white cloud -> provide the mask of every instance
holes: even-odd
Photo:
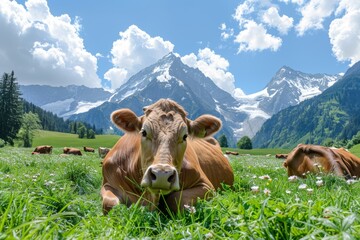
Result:
[[[355,63],[360,60],[360,1],[344,0],[340,2],[340,4],[336,11],[336,13],[339,18],[334,19],[331,23],[329,29],[329,35],[330,41],[332,45],[332,50],[334,54],[339,61],[344,61],[351,60],[351,65]],[[339,15],[344,12],[343,16],[339,16]]]
[[[97,68],[97,59],[84,48],[83,40],[80,36],[79,32],[81,27],[77,18],[72,22],[71,18],[66,14],[59,16],[53,16],[45,0],[29,0],[24,3],[26,7],[14,1],[0,1],[0,27],[1,31],[0,44],[0,72],[9,72],[13,70],[20,84],[43,84],[55,86],[63,86],[72,84],[81,85],[85,85],[91,87],[101,87],[101,81],[96,74]]]
[[[267,24],[271,27],[277,28],[278,31],[282,34],[287,34],[288,30],[293,26],[293,18],[286,16],[287,15],[280,16],[276,7],[271,7],[266,11],[265,11],[262,17],[263,22]]]
[[[267,1],[246,0],[236,8],[235,15],[234,13],[233,17],[239,24],[239,30],[240,30],[238,34],[234,34],[236,43],[239,43],[239,47],[238,52],[249,51],[260,51],[270,49],[276,52],[282,43],[282,39],[278,37],[272,35],[268,33],[264,25],[255,21],[253,15],[260,12],[265,8],[269,9],[271,2]],[[278,21],[276,22],[266,19],[268,26],[275,26],[282,31],[287,31],[289,23],[283,24]],[[280,17],[277,12],[278,17],[280,21],[287,21],[289,20],[287,16]]]
[[[181,60],[190,67],[197,68],[204,73],[204,75],[212,79],[215,84],[220,88],[234,96],[235,93],[245,95],[241,89],[236,89],[234,84],[235,82],[234,76],[228,71],[229,66],[229,62],[224,58],[217,54],[209,48],[199,49],[197,56],[193,53],[182,57]]]
[[[305,32],[312,29],[323,29],[323,23],[324,19],[330,16],[334,11],[339,1],[340,0],[311,0],[304,6],[300,9],[300,11],[302,15],[302,17],[296,28],[297,31],[300,36],[304,35]]]
[[[278,0],[281,2],[287,3],[286,4],[290,2],[295,4],[302,5],[304,2],[304,0]]]
[[[240,31],[236,37],[234,41],[240,44],[238,52],[249,51],[261,51],[266,49],[270,49],[273,51],[277,51],[279,47],[280,47],[282,43],[282,39],[278,37],[273,36],[267,32],[265,28],[262,24],[258,24],[251,20],[247,20],[244,25],[244,30]]]
[[[174,46],[170,41],[165,41],[160,37],[152,37],[134,25],[131,25],[125,32],[119,32],[120,38],[114,42],[111,52],[112,56],[112,62],[114,67],[105,73],[104,78],[111,81],[112,89],[116,89],[126,82],[132,75],[144,68],[156,62],[168,53],[173,51]]]

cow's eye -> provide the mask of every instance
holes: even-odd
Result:
[[[183,137],[183,141],[187,141],[186,140],[188,136],[186,133]]]
[[[147,132],[143,129],[142,128],[141,133],[142,137],[146,137],[147,136]]]

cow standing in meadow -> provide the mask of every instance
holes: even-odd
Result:
[[[221,121],[216,117],[209,115],[202,115],[193,121],[187,118],[185,110],[174,101],[167,99],[162,99],[144,109],[144,115],[139,117],[129,109],[121,109],[113,112],[111,116],[112,122],[125,132],[115,145],[106,156],[102,166],[103,182],[101,191],[103,211],[105,215],[111,208],[119,203],[129,205],[139,201],[144,205],[149,205],[151,209],[168,207],[173,211],[183,210],[185,205],[194,205],[198,198],[204,199],[210,196],[212,191],[222,187],[222,184],[232,185],[234,180],[233,171],[228,161],[224,156],[218,144],[214,144],[205,140],[221,128]],[[160,202],[161,195],[164,196]]]
[[[31,153],[34,154],[51,154],[52,152],[53,147],[49,145],[44,145],[42,146],[37,146],[33,152]]]
[[[288,171],[288,175],[291,176],[295,175],[301,177],[308,172],[316,173],[319,172],[333,173],[338,176],[342,176],[346,178],[350,178],[354,176],[360,177],[360,158],[352,154],[343,148],[331,148],[315,145],[309,145],[299,144],[287,157],[283,165]]]

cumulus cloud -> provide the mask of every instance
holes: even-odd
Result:
[[[235,42],[240,44],[238,51],[240,52],[247,51],[261,51],[266,49],[270,49],[273,51],[277,51],[279,47],[280,47],[282,43],[282,39],[274,36],[268,33],[265,27],[261,24],[259,24],[249,19],[244,25],[244,30],[240,31],[236,37]]]
[[[257,11],[267,8],[269,8],[270,3],[266,1],[246,0],[241,4],[237,6],[235,13],[233,17],[239,24],[239,34],[234,34],[235,38],[235,43],[239,43],[238,53],[245,51],[262,51],[267,49],[271,49],[273,51],[277,51],[282,43],[282,39],[278,37],[274,36],[268,32],[266,28],[262,23],[258,23],[254,20],[252,15]],[[276,11],[278,18],[276,21],[268,19],[266,14],[264,22],[270,26],[273,26],[279,29],[279,31],[286,32],[291,27],[288,23],[284,23],[292,20],[286,16],[280,17],[276,9]],[[275,14],[272,12],[273,16]],[[292,25],[292,21],[290,24]]]
[[[234,96],[235,92],[238,95],[245,95],[241,89],[236,89],[234,84],[235,82],[234,76],[228,71],[229,66],[229,62],[224,58],[217,54],[212,50],[208,48],[204,48],[199,50],[197,56],[193,53],[182,57],[181,60],[190,67],[197,68],[204,73],[204,75],[208,77],[220,88]]]
[[[329,28],[329,35],[330,41],[332,45],[332,50],[334,54],[339,61],[346,61],[350,59],[351,65],[355,63],[360,60],[360,1],[344,0],[340,2],[336,12],[338,18],[337,18],[332,21]]]
[[[267,24],[271,27],[273,27],[277,29],[281,34],[287,34],[288,30],[293,26],[293,18],[286,16],[287,15],[280,16],[276,7],[271,7],[266,11],[265,11],[262,17],[263,22]]]
[[[20,84],[28,85],[31,84],[43,84],[55,86],[61,86],[73,84],[80,85],[85,85],[91,87],[101,87],[101,81],[96,74],[97,68],[97,59],[84,48],[83,40],[79,34],[81,27],[77,18],[72,21],[69,15],[53,16],[47,4],[46,0],[27,0],[24,6],[14,1],[0,1],[0,27],[1,31],[0,44],[0,72],[9,72],[13,70]]]
[[[296,4],[301,5],[304,3],[304,0],[278,0],[281,2],[287,3],[286,4],[291,2],[292,3]]]
[[[299,23],[297,24],[296,29],[298,33],[301,37],[305,32],[312,29],[323,29],[323,23],[324,19],[330,16],[334,11],[339,1],[340,0],[312,0],[307,3],[307,4],[303,6],[300,10],[302,17]]]
[[[111,60],[114,66],[104,74],[104,78],[111,81],[112,89],[116,89],[126,82],[132,75],[144,68],[156,62],[168,53],[173,51],[174,45],[168,41],[164,41],[160,36],[152,37],[134,25],[131,25],[125,32],[119,32],[120,38],[114,42],[111,52],[112,57]]]

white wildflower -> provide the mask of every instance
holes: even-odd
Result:
[[[319,187],[324,185],[323,180],[317,180],[316,183],[317,186]]]
[[[259,191],[259,186],[253,186],[252,185],[251,190],[253,193],[258,193]]]
[[[296,182],[298,179],[298,177],[294,175],[292,177],[291,175],[288,179],[289,182]]]
[[[266,180],[267,179],[271,179],[269,175],[262,175],[264,176],[260,176],[259,179]]]
[[[184,208],[192,214],[193,214],[197,211],[196,210],[194,206],[190,206],[185,204],[184,207]]]
[[[267,196],[268,196],[272,193],[271,192],[269,189],[265,188],[264,190],[264,194]]]
[[[313,189],[312,188],[308,188],[306,189],[308,193],[308,194],[312,194],[313,193]]]
[[[288,194],[291,194],[291,191],[289,190],[284,191]]]
[[[307,185],[305,184],[301,184],[300,186],[299,184],[299,189],[306,189],[307,187]]]

